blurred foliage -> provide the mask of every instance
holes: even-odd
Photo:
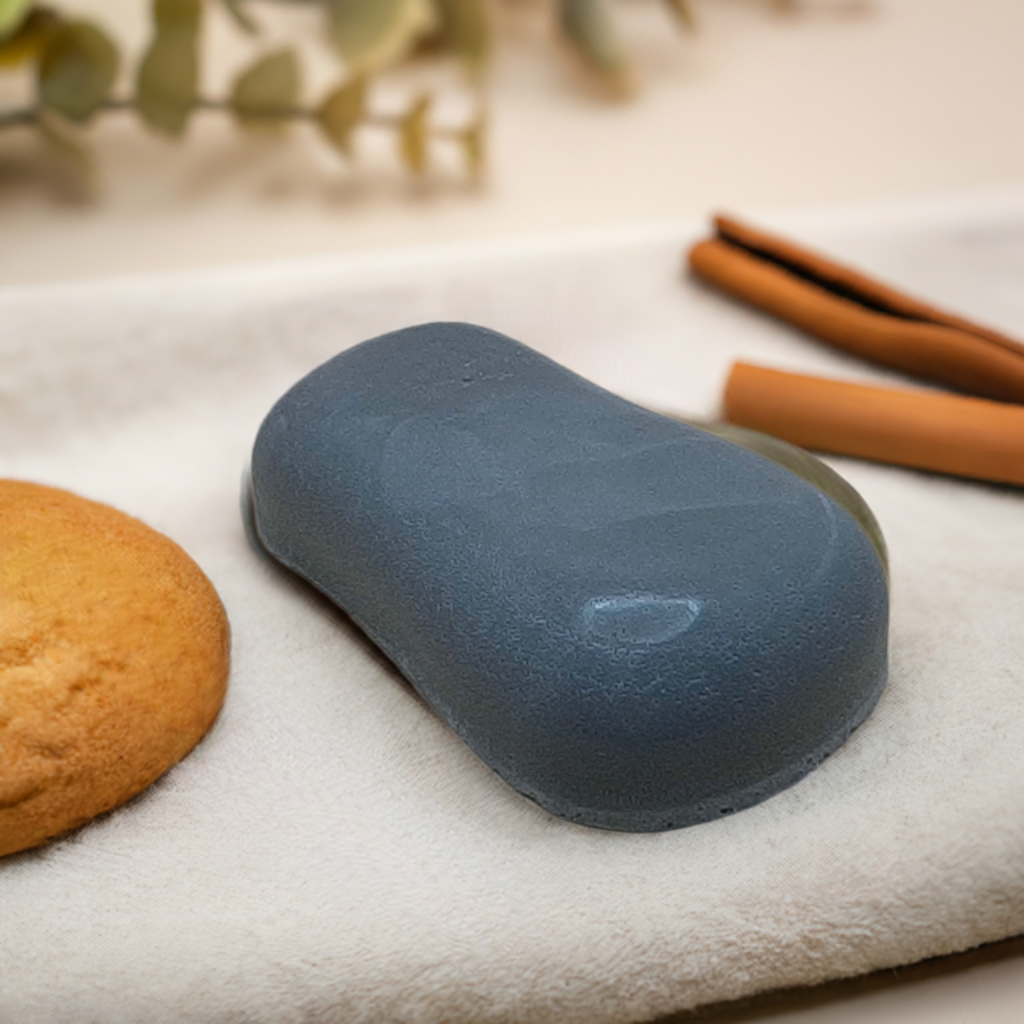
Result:
[[[173,136],[182,134],[199,97],[198,88],[199,75],[198,42],[202,11],[200,0],[155,0],[153,5],[154,37],[139,66],[137,77],[135,106],[141,118],[149,127]]]
[[[631,61],[617,24],[619,0],[264,0],[282,6],[301,4],[320,8],[324,37],[332,44],[340,66],[340,79],[317,104],[303,105],[300,57],[294,50],[263,46],[258,4],[248,0],[150,0],[152,35],[134,70],[133,96],[118,91],[120,55],[118,46],[102,27],[35,0],[0,0],[0,70],[25,69],[36,78],[35,103],[23,109],[0,111],[0,128],[30,125],[78,165],[87,166],[80,129],[100,111],[131,109],[149,129],[175,138],[184,134],[196,110],[226,112],[245,130],[279,130],[295,122],[311,122],[334,149],[348,159],[355,155],[355,137],[364,126],[395,132],[398,155],[410,172],[419,176],[429,169],[433,146],[438,142],[459,147],[470,175],[480,176],[486,163],[486,111],[482,96],[482,79],[492,52],[496,8],[530,4],[550,10],[552,28],[581,66],[612,93],[628,94],[633,81]],[[402,114],[381,116],[372,104],[375,80],[399,64],[447,59],[462,68],[468,87],[476,93],[478,112],[469,124],[458,127],[438,125],[432,115],[435,105],[429,95],[417,95]],[[226,97],[203,96],[200,54],[204,22],[215,5],[230,15],[239,31],[249,34],[263,52],[251,65],[239,70]],[[666,23],[688,31],[695,26],[689,0],[648,0],[666,9]],[[791,9],[799,0],[762,0],[781,11]]]
[[[337,0],[328,4],[330,38],[350,70],[358,74],[376,71],[396,63],[409,54],[419,38],[431,30],[436,24],[435,8],[431,0]]]
[[[489,53],[490,23],[485,0],[277,0],[281,5],[303,1],[323,8],[324,33],[337,52],[343,76],[316,105],[303,106],[300,58],[293,48],[269,48],[236,74],[227,96],[220,98],[202,96],[200,54],[203,23],[213,5],[223,6],[241,31],[260,38],[262,29],[245,0],[151,0],[152,35],[135,68],[133,96],[118,95],[117,84],[121,61],[118,45],[101,26],[32,0],[0,0],[0,69],[24,69],[35,78],[35,103],[23,109],[0,111],[0,127],[32,126],[74,167],[84,172],[91,166],[80,129],[100,111],[132,109],[148,128],[171,137],[182,136],[197,109],[228,112],[243,130],[280,130],[295,122],[313,122],[329,145],[348,159],[355,155],[354,137],[363,125],[386,129],[396,134],[398,155],[409,171],[420,176],[428,169],[434,141],[453,143],[463,152],[467,170],[474,178],[482,173],[485,161],[485,122],[477,78]],[[446,127],[433,124],[431,96],[416,96],[404,114],[383,116],[374,112],[370,99],[372,79],[401,63],[428,52],[458,60],[477,95],[478,114],[466,126]]]
[[[295,53],[288,48],[265,54],[236,78],[230,97],[230,106],[241,126],[260,130],[283,128],[296,111],[300,89],[299,66]]]
[[[31,0],[0,0],[0,40],[15,32],[27,15],[31,4]]]
[[[45,9],[36,9],[29,11],[18,22],[11,22],[7,33],[0,32],[0,67],[13,68],[28,62],[40,53],[51,29],[57,24],[57,18],[53,13]]]
[[[616,91],[628,92],[631,82],[629,64],[626,50],[617,32],[609,10],[607,0],[560,0],[559,8],[560,26],[568,42],[574,46],[585,65]]]
[[[57,22],[49,31],[38,60],[37,71],[38,94],[41,106],[78,123],[88,121],[105,101],[116,77],[119,61],[118,51],[108,37],[96,26],[84,21]]]
[[[317,120],[328,141],[345,156],[350,157],[352,153],[351,137],[354,130],[364,117],[366,109],[366,83],[364,78],[355,78],[329,93],[317,110]]]
[[[436,27],[434,31],[424,42],[428,47],[455,55],[472,71],[478,73],[482,71],[490,54],[491,44],[491,25],[485,4],[477,0],[434,0]]]
[[[426,170],[427,160],[427,137],[428,127],[427,120],[430,109],[430,97],[425,95],[418,98],[407,114],[400,121],[400,145],[402,157],[410,170],[417,174],[421,174]]]

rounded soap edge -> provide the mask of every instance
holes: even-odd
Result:
[[[881,564],[887,584],[890,577],[888,548],[882,529],[872,509],[857,489],[840,474],[807,450],[770,435],[726,422],[704,423],[674,416],[668,417],[704,431],[762,457],[787,470],[817,489],[847,513],[867,536]]]
[[[872,688],[855,712],[826,742],[767,778],[743,789],[674,810],[623,812],[597,812],[553,806],[536,794],[516,789],[519,793],[556,817],[577,825],[609,831],[639,834],[673,831],[719,820],[767,801],[797,784],[839,750],[868,718],[877,705],[888,682],[888,665],[884,664]]]

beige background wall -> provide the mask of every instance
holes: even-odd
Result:
[[[759,0],[693,0],[701,28],[696,36],[679,36],[659,3],[619,3],[620,22],[637,59],[639,92],[633,103],[605,103],[585,88],[552,42],[542,9],[526,0],[503,36],[489,87],[493,119],[492,174],[476,189],[439,149],[439,170],[424,182],[412,182],[392,157],[390,136],[368,133],[360,139],[361,163],[347,167],[304,125],[286,143],[241,137],[219,114],[202,115],[182,145],[148,135],[129,114],[110,115],[94,128],[99,199],[92,206],[54,197],[60,183],[39,171],[39,143],[26,128],[0,134],[0,279],[37,281],[354,248],[524,234],[703,213],[715,206],[749,210],[908,195],[1018,180],[1024,175],[1024,3],[1012,0],[808,0],[794,16],[780,16]],[[252,47],[220,17],[212,19],[206,65],[210,90],[216,92]],[[141,0],[72,0],[69,9],[92,12],[128,40],[144,37],[146,4]],[[300,10],[281,17],[267,4],[252,5],[263,20],[297,36],[312,34],[312,12]],[[337,72],[325,50],[314,50],[309,89],[312,99]],[[377,96],[382,109],[394,109],[409,89],[401,81]],[[11,102],[21,90],[10,75],[0,75],[0,102]],[[456,124],[464,114],[457,101],[438,115]]]

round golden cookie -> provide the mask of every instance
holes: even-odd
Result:
[[[229,666],[229,631],[225,612],[212,585],[193,561],[171,540],[125,514],[61,490],[19,481],[0,480],[0,856],[26,849],[81,824],[137,794],[188,753],[211,726],[223,701]]]

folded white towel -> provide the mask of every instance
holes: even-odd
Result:
[[[248,549],[238,513],[238,481],[260,418],[293,380],[343,347],[401,325],[433,319],[466,319],[505,331],[610,388],[654,407],[711,416],[733,358],[863,380],[895,380],[683,279],[680,253],[700,228],[692,224],[572,239],[346,259],[322,259],[212,273],[0,291],[0,474],[59,485],[131,512],[181,542],[215,581],[231,617],[235,649],[229,699],[214,731],[189,758],[131,804],[47,847],[0,861],[0,1020],[14,1024],[288,1022],[626,1022],[776,986],[815,982],[966,948],[1024,931],[1024,495],[1021,491],[832,459],[877,512],[892,556],[891,682],[876,712],[842,749],[800,784],[757,807],[715,823],[667,834],[627,835],[588,830],[553,818],[507,788],[431,712],[333,608]],[[1024,192],[971,201],[775,220],[774,225],[919,293],[1024,336]]]

